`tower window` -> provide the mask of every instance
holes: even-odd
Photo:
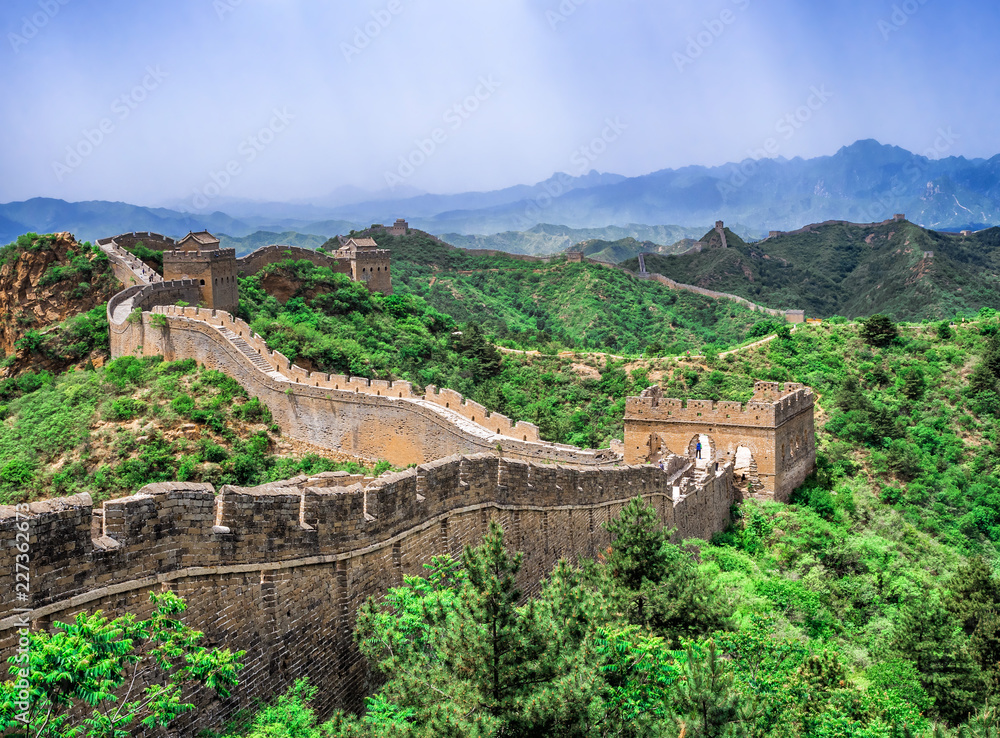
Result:
[[[203,286],[205,285],[205,280],[203,279],[200,280],[200,285]]]

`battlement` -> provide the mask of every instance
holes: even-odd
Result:
[[[772,428],[776,427],[795,415],[812,407],[815,400],[812,389],[793,382],[784,384],[757,381],[754,394],[746,405],[732,401],[686,400],[662,397],[660,388],[656,386],[646,389],[637,397],[629,397],[626,402],[626,420],[660,420],[674,422],[692,422],[716,425],[749,426]]]
[[[236,252],[234,248],[219,248],[221,249],[196,251],[197,250],[176,250],[164,251],[163,255],[165,266],[167,262],[218,262],[236,259]]]
[[[332,253],[338,258],[344,258],[355,259],[359,261],[371,261],[386,260],[390,259],[391,252],[387,249],[365,249],[367,250],[349,251],[343,251],[339,250]]]
[[[137,243],[142,242],[145,247],[155,250],[168,250],[174,248],[177,242],[173,239],[158,233],[150,232],[130,232],[111,237],[97,240],[98,246],[114,242],[121,248],[125,249],[134,248]]]
[[[676,507],[700,491],[690,462],[678,456],[667,459],[663,470],[649,466],[626,466],[600,469],[560,465],[545,465],[484,454],[446,458],[372,480],[341,473],[298,478],[254,488],[175,482],[148,485],[132,496],[108,501],[95,509],[88,494],[31,503],[28,514],[32,541],[33,601],[28,604],[40,616],[67,598],[98,598],[101,592],[128,582],[142,582],[191,568],[273,565],[277,563],[323,556],[327,560],[373,546],[429,521],[465,508],[487,506],[584,507],[626,501],[637,494],[664,494]],[[19,517],[11,506],[0,507],[0,527],[12,535]],[[15,550],[9,547],[0,552],[12,564],[0,573],[0,580],[13,579]],[[17,602],[9,601],[0,608],[0,620],[9,617]],[[718,483],[727,485],[721,470]],[[697,535],[704,531],[679,531]]]
[[[317,266],[326,266],[343,273],[349,273],[349,265],[329,254],[321,253],[311,249],[292,246],[273,244],[255,250],[249,254],[237,259],[237,271],[240,276],[248,276],[257,273],[269,264],[278,263],[291,259],[296,261],[307,260]]]
[[[123,247],[116,239],[125,237],[120,236],[114,238],[102,239],[97,242],[100,249],[108,256],[115,277],[126,286],[149,284],[162,281],[162,276]],[[124,234],[128,236],[133,236],[138,234]],[[133,243],[139,240],[135,239]]]

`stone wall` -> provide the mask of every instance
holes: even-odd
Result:
[[[32,503],[28,517],[32,576],[30,601],[18,603],[8,598],[0,608],[0,657],[11,656],[22,617],[13,608],[30,607],[35,628],[101,608],[110,618],[127,612],[149,613],[148,592],[171,589],[188,600],[185,622],[206,632],[208,644],[247,650],[239,689],[223,702],[202,691],[191,696],[199,709],[181,720],[178,733],[186,735],[221,724],[236,713],[285,690],[296,678],[308,677],[319,689],[317,706],[322,715],[339,706],[357,707],[371,680],[351,638],[355,616],[364,600],[402,582],[403,575],[423,574],[422,564],[439,554],[459,555],[464,544],[477,544],[492,519],[504,526],[510,547],[526,552],[519,583],[528,596],[537,593],[542,579],[559,559],[593,558],[610,543],[602,524],[616,516],[628,500],[640,494],[656,508],[665,526],[677,528],[677,538],[707,537],[726,526],[735,497],[730,466],[697,485],[689,462],[668,458],[665,471],[652,467],[587,468],[535,464],[484,454],[441,460],[362,484],[330,486],[330,480],[302,479],[295,484],[248,489],[184,483],[151,484],[132,497],[109,501],[93,511],[89,495]],[[0,584],[14,593],[16,548],[0,548]],[[0,527],[6,540],[14,541],[17,522],[13,507],[0,508]]]
[[[110,239],[117,243],[120,248],[127,249],[133,249],[140,241],[149,249],[162,251],[175,249],[176,241],[171,238],[158,233],[148,232],[133,232],[121,234]]]
[[[98,247],[108,256],[114,276],[126,287],[153,283],[162,281],[162,277],[153,269],[127,251],[117,239],[124,239],[125,244],[131,242],[132,245],[139,240],[133,237],[141,234],[125,234],[117,237],[97,240]]]
[[[391,276],[391,260],[389,250],[381,249],[352,252],[348,255],[335,253],[332,255],[322,254],[311,249],[281,245],[270,245],[256,250],[248,255],[237,259],[237,271],[240,277],[255,274],[268,265],[289,260],[306,260],[318,266],[328,267],[336,272],[348,275],[355,281],[363,281],[370,290],[392,295]]]
[[[124,318],[132,311],[109,304],[112,355],[162,355],[168,360],[193,358],[200,364],[226,373],[268,406],[285,436],[367,459],[385,459],[397,465],[421,463],[458,453],[494,452],[498,446],[511,457],[593,465],[611,462],[621,458],[609,450],[591,450],[540,441],[537,427],[493,412],[451,390],[428,387],[423,394],[414,391],[410,382],[377,380],[306,372],[278,352],[270,351],[261,337],[253,333],[247,324],[222,311],[164,305],[162,301],[139,321],[130,322]],[[149,297],[129,295],[133,308],[142,300],[158,301],[160,292]],[[165,327],[153,327],[152,313],[165,317]]]
[[[350,274],[350,264],[345,260],[334,258],[311,249],[292,246],[270,245],[258,249],[245,256],[236,259],[238,276],[244,277],[255,274],[268,265],[289,260],[306,260],[317,266],[328,267],[339,273]]]

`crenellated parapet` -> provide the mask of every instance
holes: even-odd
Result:
[[[814,405],[815,397],[811,389],[801,384],[793,383],[780,384],[757,381],[755,385],[755,394],[745,405],[741,402],[663,398],[660,388],[656,386],[646,389],[637,397],[629,397],[626,402],[626,419],[660,421],[675,423],[692,423],[728,426],[773,428],[785,422],[796,414],[810,410]]]
[[[97,246],[108,256],[115,277],[127,287],[146,284],[150,284],[163,281],[162,276],[157,272],[126,250],[125,245],[133,246],[142,239],[136,237],[141,235],[150,236],[146,234],[124,234],[116,237],[97,240]]]
[[[290,260],[305,260],[317,266],[327,267],[338,273],[347,274],[352,280],[364,282],[370,290],[392,295],[391,280],[391,255],[389,250],[376,248],[372,239],[364,239],[363,247],[357,248],[358,239],[348,239],[340,249],[329,253],[321,253],[312,249],[283,245],[271,245],[260,248],[237,260],[237,270],[240,276],[248,276],[259,272],[268,265]]]
[[[386,459],[398,465],[421,463],[458,453],[470,454],[501,449],[506,456],[587,465],[617,463],[622,457],[609,449],[595,450],[542,441],[536,426],[487,411],[483,406],[452,391],[431,386],[418,393],[409,382],[361,378],[304,370],[278,351],[271,351],[262,337],[255,333],[245,322],[224,311],[160,303],[138,316],[131,312],[138,301],[157,302],[145,289],[110,305],[112,354],[163,355],[167,360],[190,359],[231,376],[268,406],[284,434],[294,439],[368,459]]]
[[[176,245],[176,241],[172,238],[153,232],[130,232],[107,238],[98,241],[98,245],[111,241],[115,242],[120,248],[127,249],[133,248],[140,242],[146,247],[153,250],[163,251],[173,249]]]
[[[681,509],[716,480],[697,480],[690,460],[670,456],[662,469],[650,466],[588,467],[542,464],[484,454],[449,457],[374,479],[345,474],[329,473],[250,488],[179,482],[151,484],[129,497],[106,501],[96,508],[87,494],[32,503],[19,513],[12,507],[0,507],[0,527],[12,541],[18,521],[29,520],[33,574],[31,607],[38,618],[61,611],[69,600],[79,605],[130,586],[138,588],[223,567],[266,568],[286,562],[335,560],[379,545],[461,510],[492,508],[583,509],[623,503],[636,496],[663,496],[672,511]],[[724,505],[700,523],[689,522],[676,534],[682,538],[706,536],[725,525],[732,496],[731,478],[722,469],[718,475]],[[9,566],[0,566],[0,583],[13,577],[15,548],[5,547],[0,554]],[[0,608],[0,630],[7,628],[17,602],[8,598]]]
[[[630,500],[640,495],[678,538],[708,538],[728,524],[730,507],[736,499],[731,465],[705,477],[686,459],[671,457],[660,468],[651,466],[588,467],[534,463],[485,453],[450,457],[372,479],[330,472],[251,488],[175,482],[149,485],[132,496],[94,507],[88,494],[0,509],[0,535],[13,542],[19,533],[28,543],[32,583],[28,600],[0,600],[0,659],[15,653],[19,630],[28,622],[36,629],[71,620],[76,613],[101,610],[110,618],[129,612],[142,617],[149,613],[149,593],[170,589],[186,599],[185,623],[205,632],[207,643],[246,651],[239,687],[230,699],[218,701],[207,689],[184,695],[198,707],[171,727],[176,735],[191,736],[220,724],[305,677],[320,688],[314,706],[322,715],[337,707],[360,707],[369,675],[352,637],[357,610],[366,600],[402,583],[404,576],[425,574],[424,565],[437,555],[460,556],[464,546],[479,544],[491,521],[503,526],[509,546],[525,553],[518,584],[527,595],[536,594],[558,560],[595,559],[611,542],[606,526]],[[19,550],[13,545],[0,548],[0,586],[14,593]]]
[[[240,277],[250,276],[257,273],[268,265],[285,261],[290,259],[296,261],[305,260],[317,266],[328,267],[339,273],[350,274],[350,265],[348,261],[335,258],[329,255],[312,249],[282,245],[269,245],[257,249],[250,253],[237,259],[237,271]]]

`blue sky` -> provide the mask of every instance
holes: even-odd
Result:
[[[999,47],[991,36],[1000,24],[1000,6],[995,1],[897,0],[680,0],[668,3],[631,0],[386,0],[325,3],[312,0],[5,0],[0,15],[0,90],[3,94],[0,202],[43,196],[158,204],[189,200],[215,183],[226,196],[285,201],[322,197],[346,185],[376,191],[391,185],[434,192],[484,190],[543,180],[558,170],[576,173],[581,161],[601,171],[635,175],[670,167],[740,160],[772,141],[770,153],[787,157],[827,155],[862,137],[923,153],[948,130],[950,156],[989,157],[1000,152]]]

